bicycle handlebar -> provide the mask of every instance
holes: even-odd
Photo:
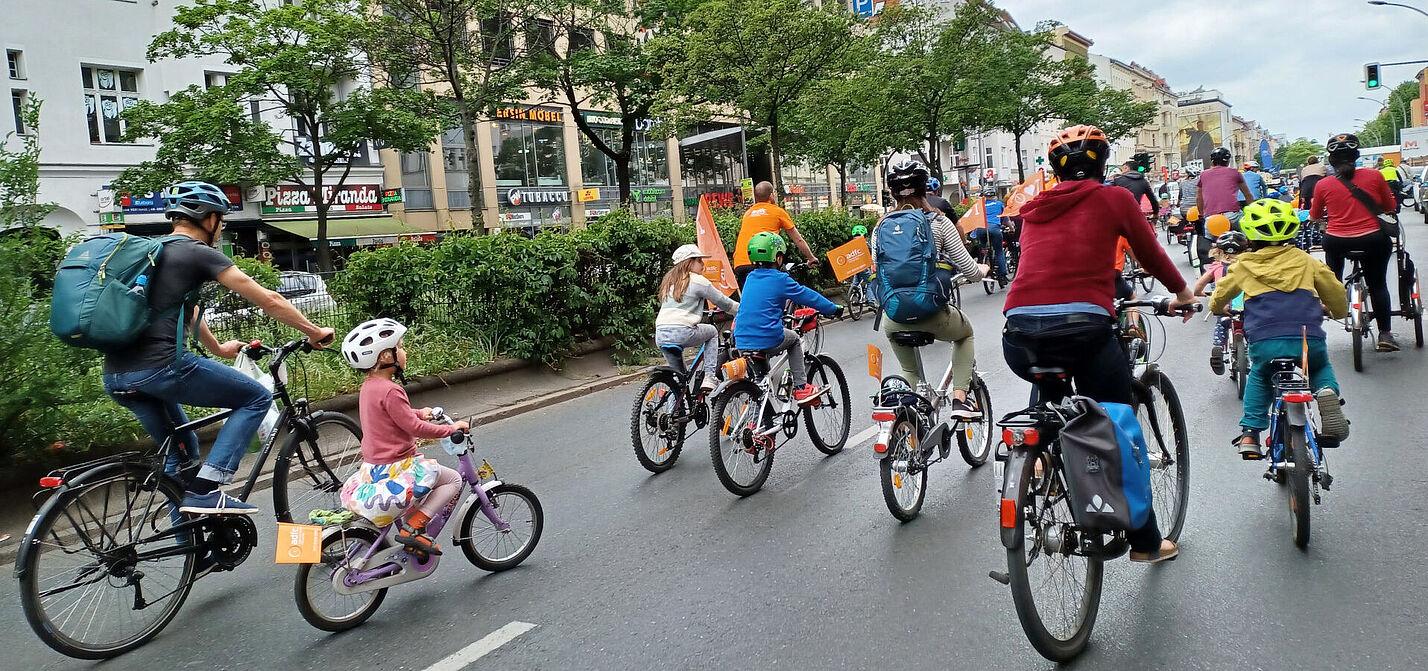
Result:
[[[1166,296],[1133,301],[1116,301],[1117,311],[1127,308],[1152,308],[1157,316],[1177,316],[1204,311],[1204,305],[1198,302],[1178,307],[1172,310],[1170,306],[1173,298]]]

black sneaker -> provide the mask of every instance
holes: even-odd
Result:
[[[1210,365],[1213,372],[1217,375],[1223,375],[1225,371],[1224,358],[1224,348],[1220,345],[1212,346],[1210,354]]]
[[[980,420],[983,414],[968,401],[954,398],[949,407],[949,417],[959,420],[971,421]]]

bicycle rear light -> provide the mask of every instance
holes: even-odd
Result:
[[[1306,403],[1313,400],[1313,396],[1306,392],[1290,392],[1282,395],[1284,401],[1292,403]]]
[[[44,488],[55,488],[61,486],[63,483],[63,477],[47,476],[39,479],[39,485]]]

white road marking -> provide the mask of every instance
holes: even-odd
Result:
[[[513,621],[427,668],[426,671],[459,671],[493,651],[537,626],[527,622]]]
[[[868,427],[862,431],[850,437],[848,443],[848,447],[856,447],[860,445],[864,442],[874,437],[878,429],[878,425],[875,424]]]

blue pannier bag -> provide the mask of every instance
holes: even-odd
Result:
[[[1103,532],[1139,530],[1148,522],[1152,503],[1147,442],[1133,407],[1118,403],[1098,403],[1086,397],[1077,397],[1073,400],[1080,414],[1068,421],[1060,436],[1064,469],[1073,517],[1079,527]]]
[[[875,273],[870,286],[875,300],[888,318],[898,323],[913,324],[921,322],[936,314],[949,302],[948,288],[940,281],[936,265],[936,248],[931,224],[921,210],[895,210],[880,221],[876,228]]]

